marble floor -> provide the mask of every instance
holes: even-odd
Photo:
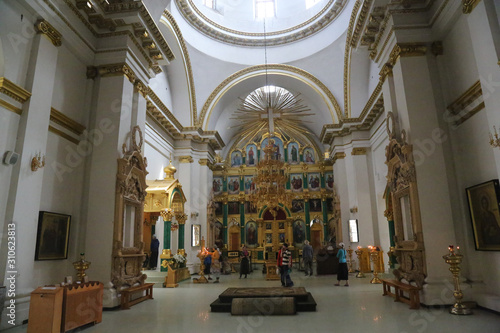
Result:
[[[151,333],[160,332],[215,332],[219,333],[292,332],[310,333],[315,332],[360,332],[421,333],[425,332],[448,333],[474,332],[489,333],[500,333],[500,315],[481,309],[475,309],[472,316],[455,316],[448,313],[447,308],[411,310],[405,303],[396,303],[388,296],[382,298],[382,286],[369,284],[369,278],[360,279],[350,276],[350,287],[334,286],[336,276],[319,276],[307,277],[301,272],[296,271],[292,273],[292,278],[296,286],[302,286],[312,293],[317,303],[317,312],[300,312],[292,316],[233,316],[228,313],[210,313],[210,305],[227,287],[261,287],[278,286],[280,281],[265,281],[261,272],[256,270],[245,279],[239,279],[237,274],[222,276],[220,284],[195,284],[188,280],[181,282],[178,288],[154,288],[154,299],[134,305],[130,310],[110,310],[104,312],[102,323],[76,331],[84,333],[137,332]],[[5,331],[9,333],[27,332],[27,324]]]

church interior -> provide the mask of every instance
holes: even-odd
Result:
[[[483,332],[500,332],[500,139],[496,130],[500,125],[500,68],[500,1],[490,0],[5,0],[0,1],[0,298],[2,302],[0,330],[42,332],[28,326],[54,315],[58,332],[77,328],[83,311],[72,299],[92,294],[101,309],[85,332],[111,332],[118,326],[122,332],[160,331],[169,327],[175,331],[266,332],[278,330],[323,332],[333,328],[382,332],[468,332],[481,326]],[[210,305],[227,287],[279,287],[279,258],[285,243],[294,261],[291,276],[297,288],[307,288],[317,303],[316,312],[300,312],[294,317],[237,317],[210,311]],[[221,251],[221,284],[213,285],[206,259],[208,251]],[[346,250],[350,288],[336,288],[341,244]],[[313,246],[315,274],[304,279],[304,244]],[[248,259],[249,278],[239,279],[243,252]],[[51,299],[58,305],[37,307]]]

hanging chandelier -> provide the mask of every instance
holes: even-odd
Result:
[[[248,198],[252,207],[257,209],[268,208],[275,218],[280,206],[291,207],[292,196],[286,189],[286,185],[289,179],[289,167],[283,162],[283,158],[275,141],[277,133],[286,138],[304,136],[309,132],[301,124],[304,116],[312,115],[307,107],[302,104],[300,99],[283,88],[269,86],[268,79],[267,47],[266,38],[266,27],[264,18],[265,79],[266,83],[264,88],[257,89],[246,98],[235,113],[238,120],[244,124],[238,125],[243,141],[249,141],[259,137],[267,137],[267,144],[262,150],[261,158],[256,166],[256,171],[254,175],[255,189]]]

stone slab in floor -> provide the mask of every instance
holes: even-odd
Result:
[[[316,303],[312,295],[303,287],[294,287],[290,288],[278,287],[265,287],[261,288],[229,288],[219,295],[219,296],[210,306],[212,312],[231,312],[232,299],[243,298],[273,298],[292,297],[294,298],[295,306],[297,311],[316,311]]]

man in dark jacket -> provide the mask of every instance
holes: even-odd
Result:
[[[154,235],[153,234],[150,248],[151,252],[150,263],[150,268],[154,270],[156,270],[157,269],[157,265],[159,249],[159,245],[160,245],[159,241],[156,237],[156,235]]]
[[[310,275],[311,277],[313,274],[312,264],[313,262],[313,249],[308,240],[305,240],[302,252],[304,267],[306,276]]]

